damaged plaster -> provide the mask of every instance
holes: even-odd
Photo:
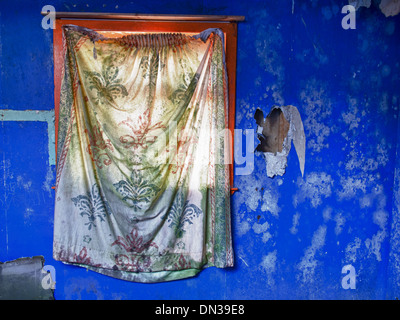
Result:
[[[277,175],[281,176],[285,173],[285,169],[287,165],[287,158],[291,149],[291,142],[294,144],[299,161],[300,169],[302,176],[304,175],[305,157],[305,146],[306,140],[303,125],[299,111],[296,107],[290,105],[281,107],[275,106],[265,119],[262,111],[258,108],[255,113],[254,117],[258,126],[257,132],[261,143],[257,146],[256,151],[263,152],[266,163],[266,168],[268,177],[273,177]]]
[[[31,258],[25,257],[3,263],[0,262],[0,300],[54,300],[53,291],[52,289],[45,289],[43,286],[43,281],[46,281],[45,277],[48,273],[43,270],[44,264],[44,260],[43,256],[35,256]]]
[[[400,0],[381,0],[379,7],[381,11],[386,17],[393,16],[397,15],[400,11]],[[369,8],[371,5],[371,0],[349,0],[349,4],[353,6],[356,10],[360,8],[360,7],[364,7]]]
[[[382,13],[384,13],[386,17],[393,16],[397,15],[400,11],[400,0],[382,0],[379,7],[381,9]]]

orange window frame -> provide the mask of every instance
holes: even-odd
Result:
[[[232,139],[230,146],[231,164],[229,164],[229,171],[231,195],[238,189],[233,187],[234,172],[233,161],[234,150],[233,149],[235,118],[236,78],[237,38],[237,23],[233,21],[226,22],[194,21],[182,21],[122,20],[96,20],[74,19],[64,19],[58,18],[54,20],[53,43],[54,67],[55,130],[56,151],[57,153],[57,146],[60,96],[61,84],[61,78],[63,65],[62,48],[62,26],[69,24],[81,26],[97,31],[105,31],[156,32],[187,33],[199,33],[204,30],[210,28],[217,28],[221,29],[225,37],[225,55],[228,78],[228,97],[229,101],[228,124]]]

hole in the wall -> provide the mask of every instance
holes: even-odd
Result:
[[[259,109],[256,110],[254,117],[260,129],[258,133],[258,137],[261,143],[257,146],[256,151],[267,152],[273,153],[282,152],[284,139],[285,139],[288,133],[290,124],[286,119],[283,113],[280,109],[277,108],[272,110],[264,120],[263,112]]]
[[[299,159],[299,163],[302,177],[304,173],[305,153],[305,142],[306,142],[303,125],[300,114],[296,107],[290,105],[288,106],[274,106],[265,119],[262,109],[257,108],[254,117],[257,124],[257,131],[260,142],[255,151],[263,154],[266,162],[267,176],[272,178],[277,175],[284,175],[287,164],[287,157],[291,148],[292,140]]]

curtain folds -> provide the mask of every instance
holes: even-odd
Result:
[[[125,34],[120,37],[108,37],[87,28],[69,25],[63,28],[64,65],[62,78],[59,119],[53,253],[55,260],[84,267],[120,279],[141,282],[156,282],[173,280],[194,276],[204,268],[212,266],[221,268],[233,266],[230,212],[229,171],[225,156],[230,147],[225,143],[227,134],[227,82],[223,43],[223,33],[215,29],[209,29],[194,37],[183,34]]]

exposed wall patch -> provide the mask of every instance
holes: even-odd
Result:
[[[0,110],[0,121],[40,121],[47,122],[48,140],[49,165],[55,165],[56,161],[55,150],[55,137],[54,110],[13,110],[7,109],[5,110]]]

